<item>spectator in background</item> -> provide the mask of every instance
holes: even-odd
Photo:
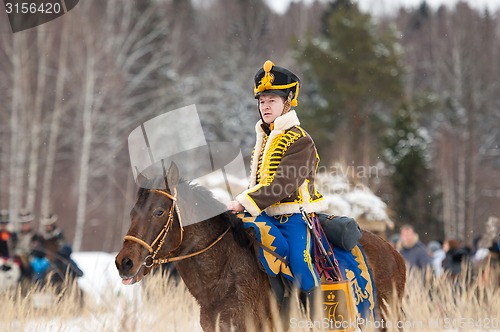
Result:
[[[400,235],[398,234],[394,234],[390,236],[389,241],[390,244],[395,250],[399,251],[400,249]]]
[[[43,285],[45,282],[45,278],[47,274],[50,269],[51,265],[49,261],[46,257],[44,248],[37,246],[32,253],[30,264],[33,272],[33,281],[38,282]]]
[[[29,258],[32,252],[34,243],[36,236],[32,226],[32,222],[34,218],[33,214],[27,210],[20,210],[19,215],[20,231],[16,235],[16,243],[14,253],[15,257],[20,261],[21,267],[22,277],[31,277],[31,271],[30,262]]]
[[[442,246],[440,242],[436,241],[431,241],[427,246],[431,260],[431,266],[433,270],[435,276],[441,276],[443,273],[443,269],[442,265],[445,258],[446,254],[442,248]]]
[[[14,241],[14,237],[13,233],[9,231],[8,226],[10,222],[10,218],[8,210],[1,210],[0,213],[0,257],[9,258],[11,254],[13,254]]]
[[[50,240],[55,239],[61,242],[61,248],[64,243],[64,236],[62,230],[55,224],[58,219],[58,215],[50,213],[41,218],[40,222],[42,226],[40,234],[44,240]]]
[[[486,236],[482,235],[484,236],[479,236],[474,239],[474,252],[471,256],[471,258],[473,265],[477,266],[482,265],[483,262],[489,258],[491,249],[494,248],[494,243],[492,247],[491,244],[492,246],[492,241],[490,236]]]
[[[40,220],[41,227],[40,229],[40,233],[38,236],[38,242],[45,249],[46,257],[52,262],[54,257],[63,246],[65,244],[64,240],[64,236],[62,230],[58,227],[56,223],[58,219],[57,215],[51,213],[43,216]]]
[[[452,238],[447,239],[443,245],[443,249],[445,250],[446,254],[445,258],[443,262],[443,267],[444,271],[448,272],[451,277],[455,278],[461,275],[462,273],[468,271],[462,271],[462,264],[468,264],[470,257],[470,250],[463,246],[461,244],[459,240]]]
[[[481,246],[474,254],[471,258],[474,269],[475,274],[479,279],[480,282],[484,285],[492,278],[497,278],[497,283],[500,287],[500,274],[496,273],[497,270],[500,265],[500,247],[495,239],[491,240],[489,248],[485,248],[486,244],[483,240]]]
[[[400,233],[400,237],[401,247],[400,252],[410,269],[415,268],[422,270],[425,270],[430,264],[430,258],[426,246],[419,240],[419,236],[411,225],[406,224],[401,227]]]
[[[498,234],[499,219],[490,215],[487,221],[483,233],[475,237],[473,243],[474,247],[474,251],[471,255],[472,266],[474,270],[474,275],[478,281],[485,285],[492,279],[498,278],[498,283],[500,286],[500,275],[497,270],[500,265],[500,260],[497,234]]]

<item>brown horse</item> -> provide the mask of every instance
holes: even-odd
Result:
[[[60,240],[57,238],[43,239],[45,238],[41,237],[37,240],[39,241],[40,248],[42,248],[45,254],[47,259],[52,262],[53,262],[55,257],[57,254],[59,250],[60,244]]]
[[[190,202],[202,202],[221,205],[206,189],[178,180],[178,170],[172,166],[167,177],[171,189],[163,190],[139,189],[137,202],[131,212],[131,225],[128,231],[122,248],[116,257],[115,263],[124,284],[130,284],[140,281],[154,266],[169,261],[177,261],[176,266],[179,273],[190,292],[200,304],[200,322],[204,331],[213,331],[217,329],[224,331],[234,328],[238,331],[247,330],[246,322],[251,322],[259,330],[266,324],[271,323],[270,286],[267,276],[259,267],[253,248],[249,246],[240,220],[231,213],[226,212],[209,219],[182,228],[175,207]],[[364,231],[360,242],[366,254],[368,263],[371,268],[377,294],[376,307],[379,315],[383,298],[388,302],[395,298],[401,300],[405,283],[405,265],[400,255],[384,240],[369,232]],[[190,216],[182,215],[183,222]],[[232,234],[225,234],[232,228]]]

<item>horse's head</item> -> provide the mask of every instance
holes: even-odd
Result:
[[[131,225],[124,239],[123,247],[115,258],[115,263],[124,284],[132,284],[139,281],[149,273],[154,264],[154,260],[160,257],[165,257],[179,246],[182,240],[182,228],[175,209],[176,199],[176,191],[175,186],[179,180],[177,166],[172,165],[164,182],[169,184],[168,190],[154,190],[141,188],[138,192],[138,198],[130,214],[131,218]]]

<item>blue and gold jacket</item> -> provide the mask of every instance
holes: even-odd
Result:
[[[249,188],[235,198],[237,199],[253,217],[264,211],[271,216],[284,214],[299,213],[299,206],[303,206],[308,213],[321,211],[327,208],[327,203],[315,187],[315,177],[319,161],[319,157],[314,142],[307,132],[300,127],[300,123],[295,111],[291,111],[277,118],[271,127],[271,131],[268,136],[262,128],[262,119],[256,125],[256,142],[252,156],[250,182]]]

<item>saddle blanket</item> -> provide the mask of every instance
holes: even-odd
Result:
[[[368,266],[364,252],[360,245],[358,243],[350,252],[337,247],[333,247],[335,258],[337,259],[341,274],[344,280],[349,280],[351,285],[352,292],[354,299],[354,304],[356,305],[359,317],[368,320],[374,321],[375,317],[375,311],[374,313],[376,293],[372,276],[371,270]]]
[[[359,243],[351,250],[347,251],[339,247],[330,245],[323,233],[320,238],[330,254],[329,248],[333,249],[334,255],[329,255],[332,262],[336,259],[343,279],[350,281],[351,288],[358,314],[358,317],[368,320],[374,321],[375,317],[374,309],[375,305],[376,293],[372,276],[371,271],[366,260],[365,254]],[[279,273],[286,278],[293,281],[293,275],[288,265],[271,253],[281,254],[274,249],[277,249],[274,242],[276,238],[276,228],[271,228],[263,222],[256,222],[254,217],[246,214],[238,216],[242,219],[245,228],[253,228],[256,232],[256,240],[267,249],[260,248],[260,260],[268,274],[275,275]],[[318,271],[320,278],[324,279],[323,273]],[[313,256],[312,261],[316,261]]]

